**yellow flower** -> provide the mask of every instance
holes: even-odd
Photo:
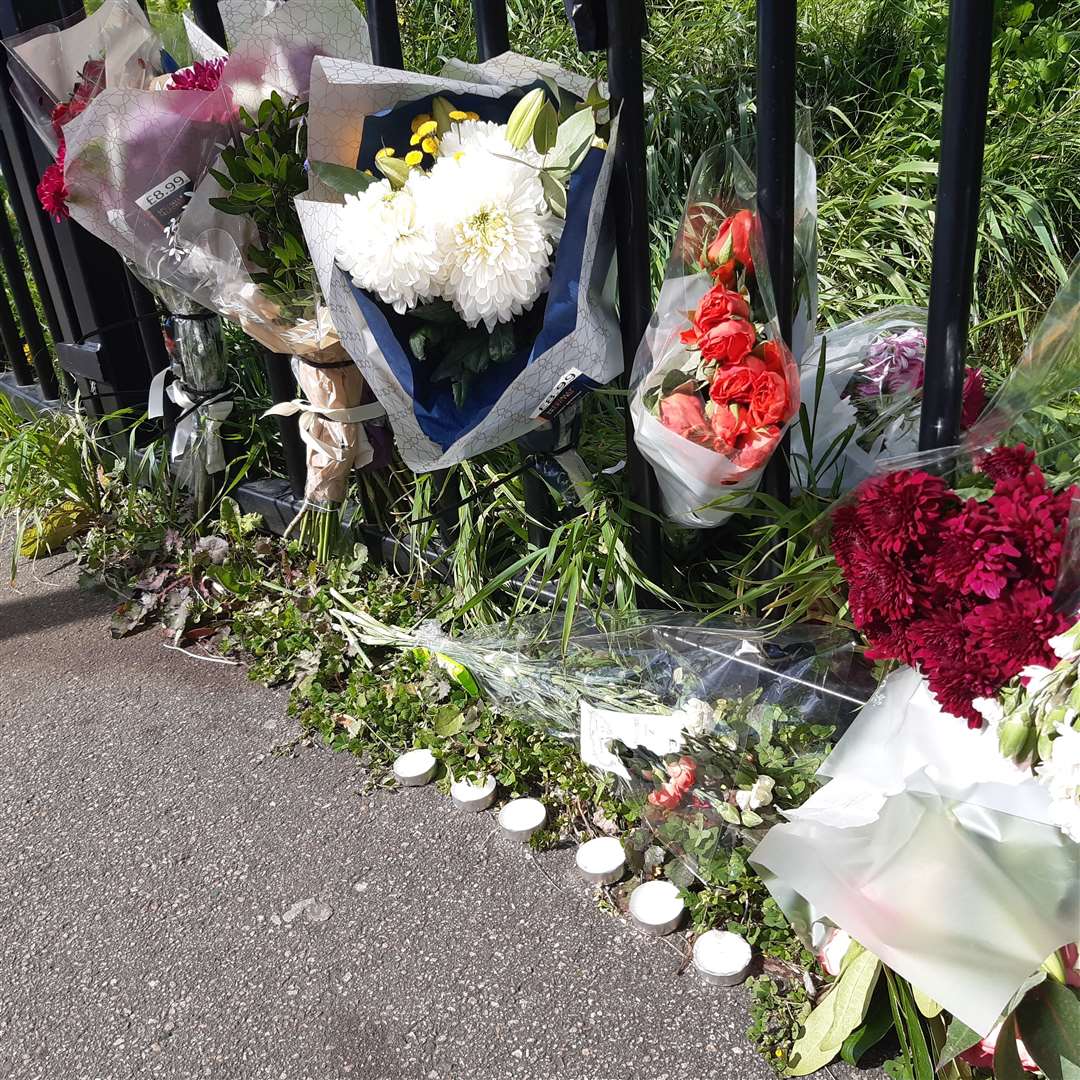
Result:
[[[386,158],[393,157],[395,154],[395,149],[392,147],[384,147],[377,151],[375,157],[377,161]]]
[[[457,122],[461,122],[469,119],[469,113],[461,110],[452,110],[449,114],[451,120]]]
[[[438,131],[438,123],[434,120],[428,120],[415,129],[415,133],[421,137],[435,135]]]
[[[427,114],[420,114],[412,119],[411,124],[411,129],[414,133],[424,124],[431,122],[431,117]]]
[[[419,151],[414,150],[407,153],[404,160],[407,165],[411,167],[414,167],[419,165],[423,159],[423,153]]]
[[[438,138],[428,137],[423,140],[422,149],[426,154],[434,155],[438,152],[439,146]]]

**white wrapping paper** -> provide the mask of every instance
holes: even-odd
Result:
[[[342,341],[386,411],[404,462],[415,471],[443,469],[545,426],[534,414],[563,377],[577,373],[599,384],[610,382],[622,369],[621,349],[608,279],[612,253],[601,236],[613,160],[610,148],[606,154],[590,210],[577,302],[577,322],[572,332],[525,367],[483,419],[445,448],[424,433],[415,413],[413,398],[392,371],[358,307],[346,275],[334,265],[342,197],[312,176],[308,194],[296,202],[323,291]],[[590,81],[517,54],[508,53],[479,65],[452,64],[453,78],[429,76],[331,59],[317,59],[312,71],[309,146],[309,158],[355,168],[366,115],[433,94],[467,93],[494,98],[546,76],[579,95],[586,94]]]
[[[979,1034],[988,1034],[1015,992],[1054,950],[1080,937],[1080,847],[1049,822],[1047,789],[1000,755],[994,730],[970,731],[962,721],[941,712],[919,674],[907,667],[889,676],[820,769],[831,781],[758,844],[751,860],[800,935],[809,944],[816,921],[829,919]]]

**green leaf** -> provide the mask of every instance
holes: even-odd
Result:
[[[376,167],[390,182],[393,189],[401,189],[409,178],[411,170],[404,160],[393,156],[376,157],[375,163]]]
[[[763,818],[754,811],[748,809],[741,812],[742,826],[749,828],[757,827],[763,823]]]
[[[343,194],[355,195],[363,191],[375,181],[374,177],[362,171],[323,161],[311,161],[309,166],[312,173],[333,190]]]
[[[446,706],[437,712],[434,726],[435,734],[444,739],[449,739],[460,733],[464,724],[464,718],[460,710],[453,706]]]
[[[1046,980],[1024,998],[1016,1012],[1019,1028],[1024,1044],[1049,1080],[1080,1080],[1080,998],[1075,990],[1051,980]]]
[[[845,1040],[841,1048],[841,1058],[854,1067],[863,1056],[876,1046],[893,1027],[893,1017],[889,1005],[887,991],[879,981],[863,1023],[852,1032]]]
[[[834,1006],[833,1023],[823,1040],[823,1045],[838,1050],[844,1041],[863,1021],[867,1013],[872,995],[880,975],[881,961],[871,952],[863,951],[843,971],[830,994],[838,999]]]
[[[567,187],[548,170],[541,170],[539,174],[545,198],[551,210],[557,217],[565,218],[567,207]]]
[[[825,1047],[823,1042],[832,1029],[835,1018],[836,998],[834,993],[828,993],[807,1017],[802,1034],[793,1045],[789,1062],[789,1076],[807,1076],[824,1067],[836,1056],[839,1046]]]
[[[943,1007],[912,984],[911,988],[915,1004],[922,1016],[931,1019],[939,1015]]]
[[[589,151],[596,133],[595,114],[589,108],[576,113],[559,126],[554,152],[557,162],[571,172],[575,171]]]
[[[438,125],[438,134],[442,137],[451,127],[453,122],[450,117],[450,113],[455,111],[455,106],[444,97],[438,96],[433,99],[432,106],[432,117]]]
[[[533,131],[533,141],[536,151],[541,154],[545,154],[555,146],[559,125],[559,119],[555,109],[551,102],[545,99],[543,106],[537,118]]]
[[[1021,1064],[1017,1044],[1017,1030],[1015,1013],[1005,1019],[997,1038],[993,1064],[995,1080],[1025,1080],[1026,1075]]]

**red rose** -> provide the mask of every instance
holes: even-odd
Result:
[[[749,273],[753,273],[754,269],[750,246],[750,237],[753,226],[753,214],[748,210],[741,210],[729,217],[721,224],[716,237],[708,251],[708,257],[711,262],[719,264],[727,263],[732,257]]]
[[[695,392],[677,391],[660,400],[659,407],[659,419],[664,426],[687,439],[700,445],[711,447],[713,442],[710,426],[704,412],[704,404],[699,394]]]
[[[711,276],[715,282],[726,287],[730,287],[735,281],[737,269],[737,261],[733,258],[711,270]]]
[[[785,376],[790,365],[790,352],[783,343],[771,340],[767,340],[760,343],[754,350],[754,356],[761,360],[766,370]]]
[[[769,428],[763,431],[753,431],[737,446],[733,461],[739,468],[752,471],[762,467],[770,458],[779,440],[778,430]]]
[[[754,377],[752,395],[749,402],[752,423],[755,428],[782,423],[786,419],[788,407],[788,389],[786,379],[781,375],[771,371],[763,371]]]
[[[669,780],[668,785],[681,796],[685,795],[693,787],[696,780],[696,763],[692,757],[684,756],[675,763],[669,766]]]
[[[716,324],[698,338],[698,345],[705,360],[721,364],[736,363],[754,348],[757,342],[757,335],[753,325],[743,319],[729,318]]]
[[[710,397],[718,406],[725,407],[732,403],[748,405],[755,392],[755,378],[745,366],[737,365],[726,368],[721,368],[717,373],[710,388]]]
[[[671,790],[666,787],[665,788],[651,792],[648,797],[648,802],[652,805],[665,810],[672,810],[676,809],[681,801],[682,796]]]
[[[719,285],[709,290],[702,299],[693,317],[693,322],[699,334],[703,334],[724,320],[730,318],[749,320],[750,311],[748,303],[741,294]]]
[[[729,406],[725,405],[718,408],[713,414],[711,424],[712,431],[715,438],[715,448],[718,452],[731,453],[735,450],[738,440],[746,434],[748,413],[745,409],[740,409],[737,405]]]

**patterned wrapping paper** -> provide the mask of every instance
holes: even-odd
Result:
[[[285,0],[219,0],[218,7],[228,43],[233,46],[240,42],[252,26],[271,15],[281,7]]]
[[[268,300],[253,282],[243,253],[256,239],[249,219],[217,211],[208,201],[222,191],[207,169],[218,164],[221,147],[235,135],[235,106],[245,103],[254,108],[275,89],[285,97],[306,96],[312,57],[336,52],[361,59],[371,57],[366,23],[350,0],[294,0],[257,25],[230,55],[221,86],[217,91],[106,89],[68,129],[67,179],[71,217],[138,266],[144,275],[181,291],[204,306],[242,324],[250,335],[275,353],[316,355],[338,343],[328,313],[311,297],[300,298],[312,309],[309,320],[283,320],[279,307]]]
[[[334,262],[342,197],[311,176],[309,192],[296,202],[322,289],[345,347],[387,413],[403,461],[416,472],[446,468],[545,426],[533,416],[565,376],[582,376],[600,385],[620,375],[623,365],[610,279],[613,236],[603,227],[613,160],[614,124],[609,147],[604,157],[589,210],[577,296],[576,324],[568,335],[525,367],[481,420],[446,447],[425,434],[416,414],[413,397],[394,374],[359,308],[348,279]],[[309,144],[309,159],[355,167],[366,115],[433,94],[471,94],[494,99],[546,76],[581,97],[587,92],[590,81],[518,54],[508,53],[476,66],[453,61],[441,78],[333,59],[317,59],[312,71]]]
[[[55,157],[57,138],[50,115],[57,104],[69,99],[88,60],[101,60],[104,64],[104,85],[115,88],[147,88],[161,69],[161,42],[135,0],[106,0],[98,10],[86,18],[61,20],[43,24],[21,34],[5,39],[14,94],[21,110]]]

